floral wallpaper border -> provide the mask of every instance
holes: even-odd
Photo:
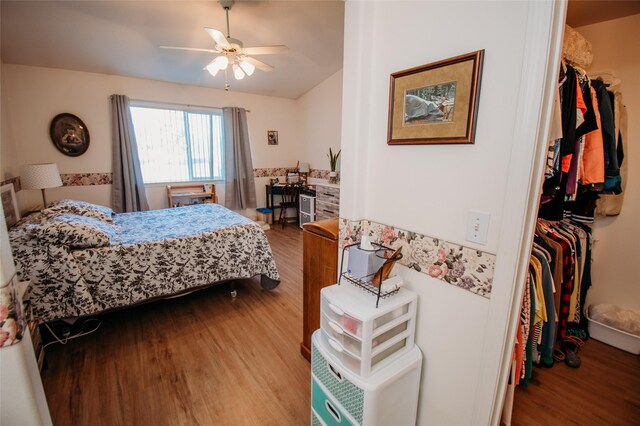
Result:
[[[395,249],[402,247],[403,258],[399,262],[403,265],[442,281],[487,298],[490,298],[496,258],[495,254],[485,252],[440,239],[363,219],[354,221],[340,217],[340,224],[339,235],[340,247],[359,241],[363,235],[369,236],[371,240]]]
[[[77,186],[100,185],[112,184],[112,172],[105,172],[103,173],[84,173],[64,174],[60,174],[60,176],[64,186]],[[16,193],[21,190],[20,177],[15,177],[1,182],[0,185],[4,185],[9,183],[13,183],[15,188]]]
[[[76,186],[99,185],[103,185],[112,184],[112,172],[105,172],[103,173],[86,173],[64,174],[60,175],[64,186]]]
[[[22,308],[22,304],[17,294],[17,290],[16,286],[17,282],[14,276],[5,286],[0,288],[0,347],[6,347],[18,343],[22,338],[24,334],[25,324],[25,320]]]
[[[107,185],[113,183],[112,172],[98,172],[96,173],[69,173],[60,175],[64,186],[78,186]],[[254,177],[285,177],[289,171],[294,171],[296,168],[256,168],[254,171]],[[309,175],[310,178],[329,179],[329,170],[311,169]],[[4,185],[13,182],[16,192],[21,190],[20,177],[14,177],[1,182],[0,185]]]
[[[295,168],[288,168],[254,168],[254,177],[260,178],[261,177],[286,177],[288,172],[292,172],[296,170]],[[329,170],[311,169],[307,177],[313,178],[324,179],[329,179]]]

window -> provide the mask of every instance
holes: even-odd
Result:
[[[222,121],[222,111],[218,109],[195,109],[190,107],[171,105],[156,105],[148,103],[134,102],[130,107],[138,148],[143,178],[145,183],[177,182],[224,179]]]

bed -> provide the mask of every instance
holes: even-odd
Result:
[[[274,289],[280,280],[266,235],[258,224],[217,204],[206,204],[142,212],[114,214],[107,207],[70,200],[63,200],[42,211],[31,215],[17,223],[9,232],[10,240],[19,280],[31,280],[28,294],[34,315],[45,321],[85,316],[187,292],[206,286],[260,275],[262,288]]]

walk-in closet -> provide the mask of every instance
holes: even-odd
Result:
[[[640,260],[636,246],[640,236],[640,160],[640,123],[633,119],[640,115],[640,2],[588,1],[571,0],[569,4],[549,133],[544,177],[528,272],[524,288],[511,370],[501,422],[506,425],[563,424],[631,424],[640,418],[640,283],[634,267]]]

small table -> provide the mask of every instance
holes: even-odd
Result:
[[[273,217],[275,221],[278,216],[276,214],[276,209],[281,207],[275,205],[274,199],[274,195],[278,195],[282,197],[286,184],[281,183],[277,184],[265,184],[266,194],[266,200],[267,208],[273,209]],[[295,184],[300,187],[304,186],[300,183]]]
[[[267,207],[273,210],[274,221],[277,216],[276,213],[276,207],[274,203],[274,195],[278,195],[282,196],[283,194],[284,184],[268,184],[265,185],[266,189],[266,201]]]

